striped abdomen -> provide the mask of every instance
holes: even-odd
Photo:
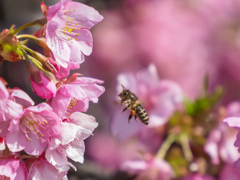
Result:
[[[146,111],[141,104],[138,104],[136,108],[136,113],[138,117],[141,121],[143,123],[147,125],[148,125],[149,121],[149,119],[148,115]]]

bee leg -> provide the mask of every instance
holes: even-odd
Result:
[[[120,103],[121,105],[121,107],[123,103],[122,99]]]
[[[130,119],[135,115],[135,110],[131,110],[128,120],[128,123],[130,123]]]
[[[124,108],[122,112],[120,113],[122,113],[127,110],[127,106],[126,108]]]
[[[129,104],[127,107],[123,109],[122,113],[127,110],[130,106]]]
[[[121,100],[120,105],[121,107],[123,102]]]
[[[135,117],[135,121],[137,121],[137,114],[135,114],[134,119]]]
[[[130,114],[128,119],[128,123],[130,123],[130,121],[133,115],[131,114]]]

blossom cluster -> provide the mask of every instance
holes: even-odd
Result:
[[[76,168],[68,159],[76,162],[83,163],[85,147],[84,140],[93,134],[94,129],[99,125],[94,117],[85,113],[89,107],[89,102],[97,103],[100,95],[105,91],[104,87],[100,85],[103,81],[89,77],[85,77],[78,73],[70,75],[70,70],[79,68],[81,63],[84,62],[85,55],[90,55],[92,51],[93,41],[92,35],[90,29],[104,18],[94,9],[84,4],[67,0],[61,0],[56,4],[49,7],[42,2],[41,9],[45,17],[26,24],[18,28],[13,26],[9,29],[4,29],[0,34],[0,62],[7,61],[15,62],[24,60],[30,75],[29,82],[34,93],[46,101],[36,104],[27,93],[18,88],[12,88],[8,87],[8,83],[2,78],[0,80],[0,138],[1,142],[0,157],[0,179],[22,180],[29,179],[39,179],[50,180],[67,179],[68,170],[72,167],[76,170]],[[20,34],[19,32],[24,29],[34,25],[40,25],[41,27],[38,31],[33,34]],[[33,50],[27,46],[28,40],[34,40],[44,51],[44,55],[38,52]]]

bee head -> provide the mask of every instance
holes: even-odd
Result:
[[[128,99],[130,94],[130,91],[127,89],[122,85],[123,89],[123,90],[118,96],[122,99]]]

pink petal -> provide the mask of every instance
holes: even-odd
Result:
[[[240,128],[240,118],[236,117],[230,117],[226,118],[222,121],[228,124],[228,126],[236,128]]]
[[[62,122],[62,126],[61,133],[57,136],[52,138],[50,144],[49,148],[52,149],[56,149],[60,144],[65,145],[69,143],[75,139],[78,131],[79,131],[79,127],[73,124],[69,123]],[[69,133],[70,132],[72,133]]]
[[[86,29],[82,29],[80,32],[80,34],[81,35],[77,36],[77,41],[83,54],[88,55],[90,55],[92,53],[93,39],[92,35],[90,31]]]
[[[76,19],[76,21],[80,22],[84,29],[85,28],[90,29],[104,18],[93,8],[88,6],[81,3],[75,2],[69,2],[64,4],[64,9],[70,9],[72,10],[77,9],[77,11],[69,11],[69,13],[68,15]]]
[[[9,98],[9,94],[5,86],[2,82],[1,80],[0,82],[0,112],[5,108],[5,104],[7,99]]]
[[[25,111],[29,112],[33,112],[40,113],[46,111],[52,111],[51,105],[50,107],[47,103],[41,103],[35,106],[32,106],[25,109]]]
[[[68,164],[68,161],[65,153],[61,151],[57,150],[59,149],[50,150],[49,147],[46,151],[46,152],[45,156],[49,163],[50,163],[55,166],[56,165],[60,166]]]
[[[70,62],[71,52],[71,50],[67,42],[64,41],[59,37],[55,34],[48,35],[48,32],[52,30],[50,29],[54,29],[57,27],[52,27],[50,26],[55,26],[55,24],[53,25],[50,23],[48,23],[47,27],[46,36],[47,38],[47,34],[49,37],[48,37],[46,42],[49,47],[51,50],[53,54],[55,59],[56,59],[59,64],[65,68],[68,66],[68,62]]]
[[[34,105],[34,101],[32,100],[28,94],[20,89],[16,88],[10,90],[12,91],[11,96],[13,96],[15,100],[17,103],[22,105],[23,106],[27,107],[32,106]]]
[[[98,123],[97,123],[95,118],[92,116],[82,113],[78,112],[76,112],[72,113],[69,117],[70,121],[71,122],[90,131],[91,133],[98,125]]]
[[[21,161],[16,159],[10,158],[6,159],[0,160],[0,175],[4,175],[3,179],[4,178],[9,179],[6,177],[8,177],[12,180],[25,180],[27,177],[27,169],[25,165],[20,162]]]
[[[72,145],[73,146],[67,146],[66,152],[68,157],[75,161],[76,162],[83,163],[84,159],[83,154],[84,156],[85,146],[83,141],[78,142],[80,141],[76,140],[75,140]]]
[[[8,100],[6,104],[5,111],[5,120],[14,119],[21,117],[21,116],[23,112],[23,108],[20,104],[13,102],[15,101],[9,100]]]
[[[62,94],[58,92],[54,98],[53,98],[48,102],[53,109],[53,110],[59,117],[63,117],[64,114],[66,114],[67,108],[70,102],[71,98],[71,95],[70,97],[68,96],[62,95]]]
[[[28,180],[38,179],[41,180],[46,179],[53,180],[57,180],[60,172],[52,165],[45,160],[39,160],[32,164],[32,165],[29,171]]]
[[[85,61],[85,57],[82,51],[84,51],[86,50],[82,49],[82,47],[79,42],[75,41],[72,41],[71,45],[69,42],[69,46],[71,50],[70,62],[73,64],[77,64],[82,63]]]
[[[42,139],[43,138],[37,139],[37,137],[32,133],[28,135],[31,140],[27,140],[27,142],[26,146],[24,150],[25,152],[31,155],[38,156],[36,155],[41,155],[45,149],[47,147],[48,143],[47,141]]]
[[[29,140],[28,140],[23,132],[19,130],[20,131],[16,131],[7,133],[6,139],[6,143],[8,147],[10,150],[10,151],[14,152],[18,152],[22,150],[26,147]]]
[[[40,84],[39,82],[35,82],[34,78],[33,77],[33,76],[30,77],[30,81],[32,86],[32,88],[34,92],[35,93],[39,96],[45,99],[48,99],[52,97],[56,94],[56,87],[53,81],[51,81],[46,77],[39,71],[37,72],[35,72],[39,74],[35,75],[37,74],[34,74],[34,76],[39,76],[37,77],[40,78]]]

